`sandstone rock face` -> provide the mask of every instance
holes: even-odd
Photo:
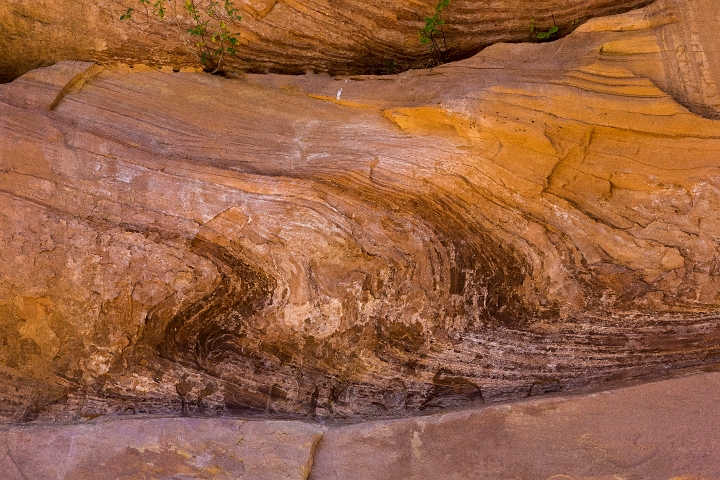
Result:
[[[510,479],[535,480],[606,480],[629,479],[695,480],[719,478],[720,466],[716,453],[720,443],[716,433],[720,423],[710,412],[717,411],[720,375],[713,373],[577,398],[535,400],[499,407],[412,419],[368,423],[329,430],[324,433],[321,445],[315,455],[310,480],[350,479],[355,480]]]
[[[242,8],[243,20],[235,27],[241,31],[241,47],[238,55],[227,62],[227,69],[264,72],[301,73],[308,71],[338,73],[391,73],[433,62],[427,48],[418,42],[418,33],[424,24],[424,17],[431,16],[437,0],[236,0],[236,5]],[[8,81],[34,68],[69,59],[100,62],[149,63],[179,67],[197,64],[197,60],[184,48],[178,28],[170,21],[163,23],[147,16],[137,0],[5,0],[0,6],[0,81]],[[618,13],[647,4],[651,0],[548,0],[541,2],[526,0],[479,2],[472,0],[454,0],[445,13],[448,54],[454,58],[467,57],[487,45],[500,41],[528,41],[530,20],[535,19],[540,27],[552,27],[552,15],[564,35],[589,17]],[[120,22],[119,18],[129,6],[137,9],[133,21]],[[182,0],[174,0],[169,4],[182,6]]]
[[[720,417],[710,414],[720,408],[720,373],[701,374],[585,396],[529,399],[511,404],[437,415],[328,427],[292,422],[183,418],[91,420],[80,425],[13,427],[0,431],[0,464],[4,480],[46,479],[70,480],[79,479],[236,479],[385,480],[489,479],[546,480],[612,480],[623,479],[674,480],[712,480],[720,476],[720,462],[718,458]]]
[[[8,430],[0,433],[0,465],[5,480],[42,479],[132,479],[159,478],[191,478],[239,480],[305,480],[310,473],[314,451],[323,433],[319,427],[297,422],[248,422],[240,420],[184,419],[161,418],[157,419],[138,419],[92,424]]]
[[[718,9],[703,0],[685,2],[661,0],[640,11],[589,22],[565,39],[548,44],[496,45],[469,60],[385,78],[253,75],[233,79],[145,68],[100,68],[79,62],[58,64],[0,87],[0,306],[0,417],[5,423],[80,419],[113,413],[244,414],[348,418],[399,416],[645,378],[716,363],[720,352],[720,224],[716,215],[720,199],[720,128],[716,79],[720,76],[714,32]]]

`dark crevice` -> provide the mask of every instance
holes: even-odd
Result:
[[[321,52],[303,50],[297,43],[287,40],[287,56],[278,56],[277,50],[268,50],[266,44],[282,42],[283,38],[265,39],[261,37],[253,44],[240,51],[236,57],[228,59],[225,71],[235,73],[268,73],[300,75],[310,72],[334,75],[382,75],[395,74],[412,69],[429,68],[437,65],[436,56],[429,51],[424,51],[420,44],[388,44],[378,39],[373,31],[362,31],[358,25],[351,25],[359,42],[354,51],[328,49]],[[535,19],[539,28],[549,27],[555,21],[560,30],[548,40],[560,39],[569,34],[578,26],[594,16],[616,14],[649,5],[655,0],[630,0],[623,2],[596,2],[589,13],[589,8],[581,4],[562,13],[542,9],[514,12],[481,8],[471,3],[455,1],[446,9],[445,26],[448,47],[442,56],[449,62],[466,59],[495,43],[539,42],[530,32],[530,20]],[[35,53],[31,45],[26,45],[21,62],[0,63],[0,83],[6,83],[31,70],[65,60],[93,61],[100,64],[113,63],[143,63],[153,66],[170,66],[174,68],[192,64],[192,56],[169,44],[164,48],[136,41],[132,43],[108,47],[100,51],[85,48],[70,49],[64,54],[39,47]],[[386,29],[397,28],[405,34],[418,29],[426,11],[414,11],[396,13],[398,18],[394,25],[379,23]],[[482,21],[477,19],[486,15],[496,20]],[[166,31],[159,28],[158,35]]]

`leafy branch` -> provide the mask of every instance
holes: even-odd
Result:
[[[443,28],[444,20],[441,18],[443,9],[449,5],[450,0],[440,0],[435,7],[433,16],[425,18],[425,25],[419,32],[420,43],[426,45],[430,46],[431,53],[435,55],[437,60],[440,64],[445,62],[448,48]],[[442,48],[438,41],[441,37],[442,41]]]
[[[548,40],[551,36],[556,35],[560,28],[556,24],[554,18],[554,14],[551,14],[553,21],[553,26],[545,31],[538,28],[536,23],[534,19],[531,19],[530,26],[530,31],[531,37],[535,38],[539,40]]]
[[[183,0],[183,5],[178,8],[178,0],[158,0],[153,3],[149,0],[138,0],[139,4],[144,8],[148,22],[151,15],[164,22],[169,17],[181,36],[185,48],[197,58],[208,72],[215,73],[220,72],[227,55],[236,55],[239,42],[239,32],[233,32],[231,27],[242,19],[238,9],[231,0]],[[137,9],[128,7],[119,20],[130,20]]]

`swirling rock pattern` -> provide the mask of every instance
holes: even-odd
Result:
[[[418,35],[425,18],[431,15],[438,0],[235,0],[235,4],[242,9],[243,20],[232,28],[240,31],[241,47],[237,56],[227,59],[226,68],[230,70],[300,74],[310,71],[337,74],[396,73],[409,68],[426,66],[433,61],[425,45],[419,44]],[[0,6],[0,81],[8,81],[32,69],[65,60],[156,64],[180,68],[198,65],[197,60],[186,49],[175,25],[171,22],[162,23],[147,15],[137,0],[66,0],[40,1],[6,0]],[[448,56],[455,59],[471,56],[484,47],[500,41],[529,41],[530,19],[535,19],[539,27],[552,27],[553,17],[560,28],[559,35],[564,35],[589,18],[623,12],[649,4],[651,0],[511,0],[495,1],[454,0],[444,14]],[[131,22],[118,20],[129,6],[137,9]],[[177,5],[183,5],[183,0],[172,0]]]
[[[253,75],[233,79],[144,68],[101,68],[73,61],[38,70],[0,88],[0,249],[0,351],[1,417],[4,422],[70,420],[114,413],[230,414],[363,419],[403,415],[631,381],[716,365],[720,357],[720,226],[716,213],[720,200],[720,129],[717,84],[705,80],[719,77],[714,22],[693,20],[719,14],[707,1],[660,1],[640,11],[587,23],[570,36],[551,44],[496,45],[465,61],[389,77],[353,77]],[[705,58],[701,63],[667,52],[671,41],[678,52]]]

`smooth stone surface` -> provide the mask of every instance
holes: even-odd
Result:
[[[711,480],[720,478],[720,381],[720,373],[710,373],[579,397],[542,399],[480,410],[404,420],[376,422],[328,430],[324,435],[315,457],[311,480],[598,480]]]
[[[50,426],[0,431],[0,468],[3,480],[82,479],[171,479],[286,480],[305,480],[310,472],[314,450],[322,434],[320,427],[298,422],[261,422],[225,419],[174,418],[118,420],[71,426]]]
[[[259,480],[307,479],[312,480],[715,480],[720,479],[720,420],[716,414],[720,405],[720,373],[702,373],[696,375],[583,396],[530,399],[507,405],[430,416],[329,427],[299,422],[251,421],[228,419],[174,418],[146,419],[134,417],[67,426],[13,427],[0,432],[0,467],[3,480],[232,479]]]
[[[92,62],[70,61],[61,61],[49,67],[45,67],[34,70],[23,75],[11,83],[3,86],[0,90],[0,101],[15,106],[23,108],[41,108],[47,110],[53,110],[69,90],[81,88],[85,81],[102,71],[101,67]]]

